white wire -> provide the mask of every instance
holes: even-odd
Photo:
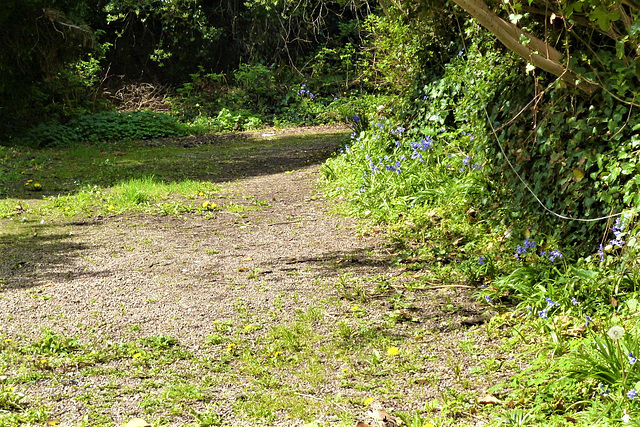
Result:
[[[544,204],[531,188],[528,184],[516,170],[510,161],[500,142],[487,111],[484,107],[485,116],[486,114],[487,119],[497,143],[504,157],[511,169],[516,175],[522,183],[544,210],[553,215],[564,220],[587,222],[592,222],[599,221],[621,216],[626,213],[638,211],[638,208],[634,209],[596,218],[578,218],[566,216],[555,212],[548,208]]]

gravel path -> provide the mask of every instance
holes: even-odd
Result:
[[[359,234],[357,221],[331,214],[331,205],[316,189],[319,165],[315,164],[277,173],[258,173],[224,183],[216,203],[221,207],[233,202],[237,212],[222,209],[209,219],[194,215],[177,217],[134,214],[30,225],[29,235],[3,233],[5,253],[0,259],[1,292],[0,331],[6,337],[36,337],[45,328],[89,342],[125,342],[145,337],[162,335],[176,338],[184,348],[198,355],[215,322],[235,321],[245,313],[250,313],[267,326],[293,318],[302,310],[332,298],[339,301],[341,296],[336,285],[345,277],[401,277],[405,271],[391,262],[390,248],[378,234]],[[419,327],[431,334],[420,346],[432,371],[440,379],[431,386],[418,382],[420,401],[395,402],[396,408],[414,409],[454,384],[454,374],[445,360],[463,364],[463,376],[478,360],[465,365],[471,354],[459,352],[458,342],[464,339],[468,326],[476,324],[482,308],[469,300],[467,292],[453,288],[416,292],[411,315],[419,318]],[[65,425],[75,425],[84,415],[83,405],[68,399],[53,400],[51,409]],[[128,414],[136,413],[136,398],[113,403],[113,420],[122,423]],[[53,393],[73,393],[61,386],[45,382],[32,385],[28,393],[46,399]],[[371,318],[380,318],[391,310],[388,300],[374,300],[369,302]],[[325,317],[343,318],[351,302],[326,307]],[[326,156],[335,146],[317,144],[303,151],[310,156]],[[220,401],[236,398],[241,393],[240,386],[227,385],[227,389],[220,389]],[[337,393],[341,388],[339,378],[327,378],[327,393]],[[399,322],[396,333],[408,336],[416,326]],[[74,379],[98,386],[107,379],[98,376],[83,379],[75,375]],[[483,388],[487,384],[467,382],[468,390]],[[272,313],[275,305],[281,318],[269,320],[267,313]],[[6,244],[13,239],[19,239],[19,244]],[[174,425],[184,425],[178,416]]]

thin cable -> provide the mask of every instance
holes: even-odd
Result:
[[[504,157],[511,169],[516,175],[524,186],[531,194],[545,211],[559,218],[566,220],[585,222],[592,222],[599,221],[621,216],[628,212],[636,212],[639,210],[636,209],[625,211],[615,214],[594,218],[576,218],[567,216],[557,213],[546,207],[537,195],[533,191],[528,184],[516,170],[510,161],[500,142],[487,111],[486,108],[483,108],[495,139]]]

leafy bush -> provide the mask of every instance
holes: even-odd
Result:
[[[146,111],[126,113],[105,112],[84,115],[70,121],[64,125],[56,124],[41,124],[26,131],[18,141],[22,144],[36,147],[59,146],[68,146],[80,143],[104,141],[112,141],[126,139],[145,139],[170,136],[183,135],[187,134],[185,126],[181,124],[174,118],[168,115]]]

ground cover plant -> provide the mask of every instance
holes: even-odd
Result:
[[[636,208],[629,191],[626,204],[616,205],[622,213],[604,217],[595,225],[569,224],[560,218],[535,216],[535,201],[519,181],[520,194],[498,179],[499,174],[513,173],[502,156],[496,154],[495,137],[484,111],[476,111],[476,116],[460,113],[474,98],[494,95],[473,91],[447,95],[446,88],[457,84],[463,68],[472,67],[475,74],[484,72],[479,66],[480,54],[469,49],[442,79],[426,87],[426,95],[412,102],[409,111],[423,110],[418,116],[382,105],[376,115],[355,115],[350,119],[353,132],[338,154],[322,167],[327,193],[345,202],[342,211],[365,218],[391,230],[402,262],[436,280],[451,284],[463,282],[474,285],[476,298],[502,313],[493,319],[504,327],[497,333],[505,349],[516,352],[522,372],[490,390],[495,397],[494,422],[522,425],[602,425],[636,422],[639,416],[636,399],[638,384],[636,376],[638,276]],[[533,199],[515,212],[510,199]],[[619,152],[602,152],[602,162],[615,161]],[[612,202],[604,192],[593,192],[592,198]],[[591,174],[592,179],[608,179],[605,173]],[[567,236],[566,229],[581,230],[577,235]],[[433,100],[434,88],[446,90]],[[584,176],[574,175],[577,184]],[[589,211],[574,211],[588,216]]]

